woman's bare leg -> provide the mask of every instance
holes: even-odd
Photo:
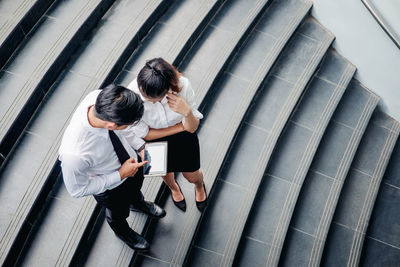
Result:
[[[201,202],[199,201],[204,201],[207,197],[203,187],[203,174],[201,170],[200,169],[194,172],[183,172],[183,176],[191,183],[195,184],[196,196],[196,201]]]
[[[168,173],[166,175],[162,177],[165,183],[169,188],[171,191],[172,196],[175,201],[178,202],[183,200],[184,198],[183,194],[180,191],[178,185],[175,180],[173,171]]]

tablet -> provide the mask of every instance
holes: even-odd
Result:
[[[166,175],[167,171],[167,142],[149,142],[151,143],[146,143],[145,148],[145,156],[144,160],[149,162],[143,166],[144,177],[162,176]]]

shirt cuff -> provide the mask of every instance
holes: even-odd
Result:
[[[116,171],[108,175],[108,181],[110,181],[110,185],[108,186],[113,186],[118,183],[121,182],[121,177],[119,173],[119,171]]]
[[[203,119],[203,114],[201,113],[196,109],[192,109],[192,112],[195,117],[199,119]]]

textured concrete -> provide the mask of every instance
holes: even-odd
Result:
[[[314,4],[312,14],[326,27],[331,30],[336,37],[336,41],[333,46],[345,57],[358,67],[358,72],[355,74],[357,79],[380,96],[382,100],[380,104],[387,113],[400,121],[400,89],[400,75],[397,74],[400,67],[400,51],[375,20],[360,0],[313,0]],[[372,1],[375,2],[386,2],[385,6],[391,2],[397,2],[390,12],[395,12],[395,17],[399,18],[398,4],[397,0],[390,1]]]

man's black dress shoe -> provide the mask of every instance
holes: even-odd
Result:
[[[154,203],[153,202],[145,201],[144,201],[139,204],[134,206],[132,205],[131,204],[130,209],[133,211],[142,212],[146,214],[151,217],[157,218],[161,218],[165,216],[166,215],[166,211]]]
[[[173,201],[174,205],[184,212],[186,211],[186,204],[185,197],[183,200],[179,201],[175,201],[172,196],[172,191],[171,193],[171,197]],[[177,183],[179,189],[182,195],[183,195],[182,191],[179,184]]]
[[[140,235],[134,231],[130,231],[128,235],[124,236],[120,235],[117,236],[131,248],[137,251],[148,251],[150,248],[150,244]]]
[[[204,191],[206,195],[206,199],[202,201],[196,201],[196,205],[198,210],[201,212],[203,212],[205,209],[207,205],[207,199],[208,201],[207,194],[204,182],[203,181],[203,185]],[[195,199],[196,197],[196,189],[195,191]]]

